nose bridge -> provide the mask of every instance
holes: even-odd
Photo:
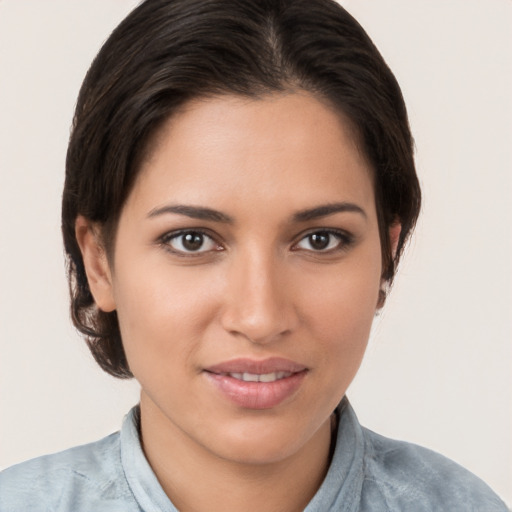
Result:
[[[224,326],[228,331],[241,335],[255,343],[268,343],[291,330],[293,326],[293,308],[289,288],[286,284],[287,278],[278,256],[273,251],[254,246],[241,251],[231,264],[228,279],[228,289],[225,303],[226,307],[224,314]]]

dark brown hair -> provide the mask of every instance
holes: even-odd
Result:
[[[119,216],[136,177],[143,154],[159,127],[182,105],[193,98],[214,95],[232,94],[255,98],[276,92],[299,90],[307,91],[326,101],[351,121],[357,132],[360,146],[374,169],[375,191],[383,260],[383,279],[391,283],[405,243],[416,221],[420,206],[420,191],[413,159],[413,144],[402,94],[395,78],[378,51],[358,22],[333,0],[147,0],[130,13],[108,38],[88,71],[79,94],[67,156],[62,213],[62,227],[68,265],[73,323],[84,335],[96,360],[105,371],[118,377],[132,377],[122,345],[116,312],[104,313],[96,307],[88,285],[81,254],[75,235],[75,221],[79,214],[101,225],[107,255],[112,250]],[[402,226],[396,256],[390,252],[389,226],[398,221]]]

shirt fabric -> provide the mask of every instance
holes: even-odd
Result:
[[[361,426],[350,404],[345,398],[339,406],[339,421],[334,454],[327,474],[321,486],[303,512],[396,512],[400,511],[423,512],[469,512],[507,512],[506,506],[486,484],[459,465],[436,453],[415,445],[385,438]],[[97,442],[77,447],[55,454],[41,457],[13,466],[0,473],[0,512],[142,512],[176,512],[177,510],[164,492],[143,453],[139,436],[137,406],[126,416],[121,430]]]

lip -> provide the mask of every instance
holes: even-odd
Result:
[[[295,394],[298,390],[308,372],[308,368],[303,365],[287,359],[275,357],[263,360],[243,359],[236,359],[220,363],[204,369],[203,373],[216,390],[226,399],[235,405],[248,409],[269,409],[277,406]],[[242,381],[227,374],[234,373],[269,374],[269,373],[286,372],[292,375],[270,382],[252,382]]]
[[[257,360],[246,358],[240,358],[227,361],[205,368],[205,371],[216,374],[227,373],[244,373],[263,374],[277,372],[284,372],[297,373],[307,369],[304,365],[295,362],[284,358],[277,357],[273,357],[262,360]]]

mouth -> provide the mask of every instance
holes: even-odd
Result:
[[[287,378],[294,374],[292,372],[278,371],[279,372],[274,372],[262,374],[251,373],[247,372],[241,373],[232,372],[226,373],[220,373],[219,375],[227,376],[240,381],[247,382],[263,382],[268,383]]]
[[[262,360],[258,360],[247,358],[239,358],[227,361],[205,368],[205,371],[212,373],[229,375],[240,380],[247,380],[245,376],[250,379],[254,376],[263,377],[268,376],[273,380],[284,378],[290,374],[297,373],[308,369],[306,366],[288,359],[277,357],[273,357]]]
[[[272,358],[264,360],[238,359],[229,361],[203,369],[208,380],[222,397],[237,406],[247,409],[270,409],[293,397],[300,388],[305,377],[309,370],[305,366],[287,359],[277,358]]]

